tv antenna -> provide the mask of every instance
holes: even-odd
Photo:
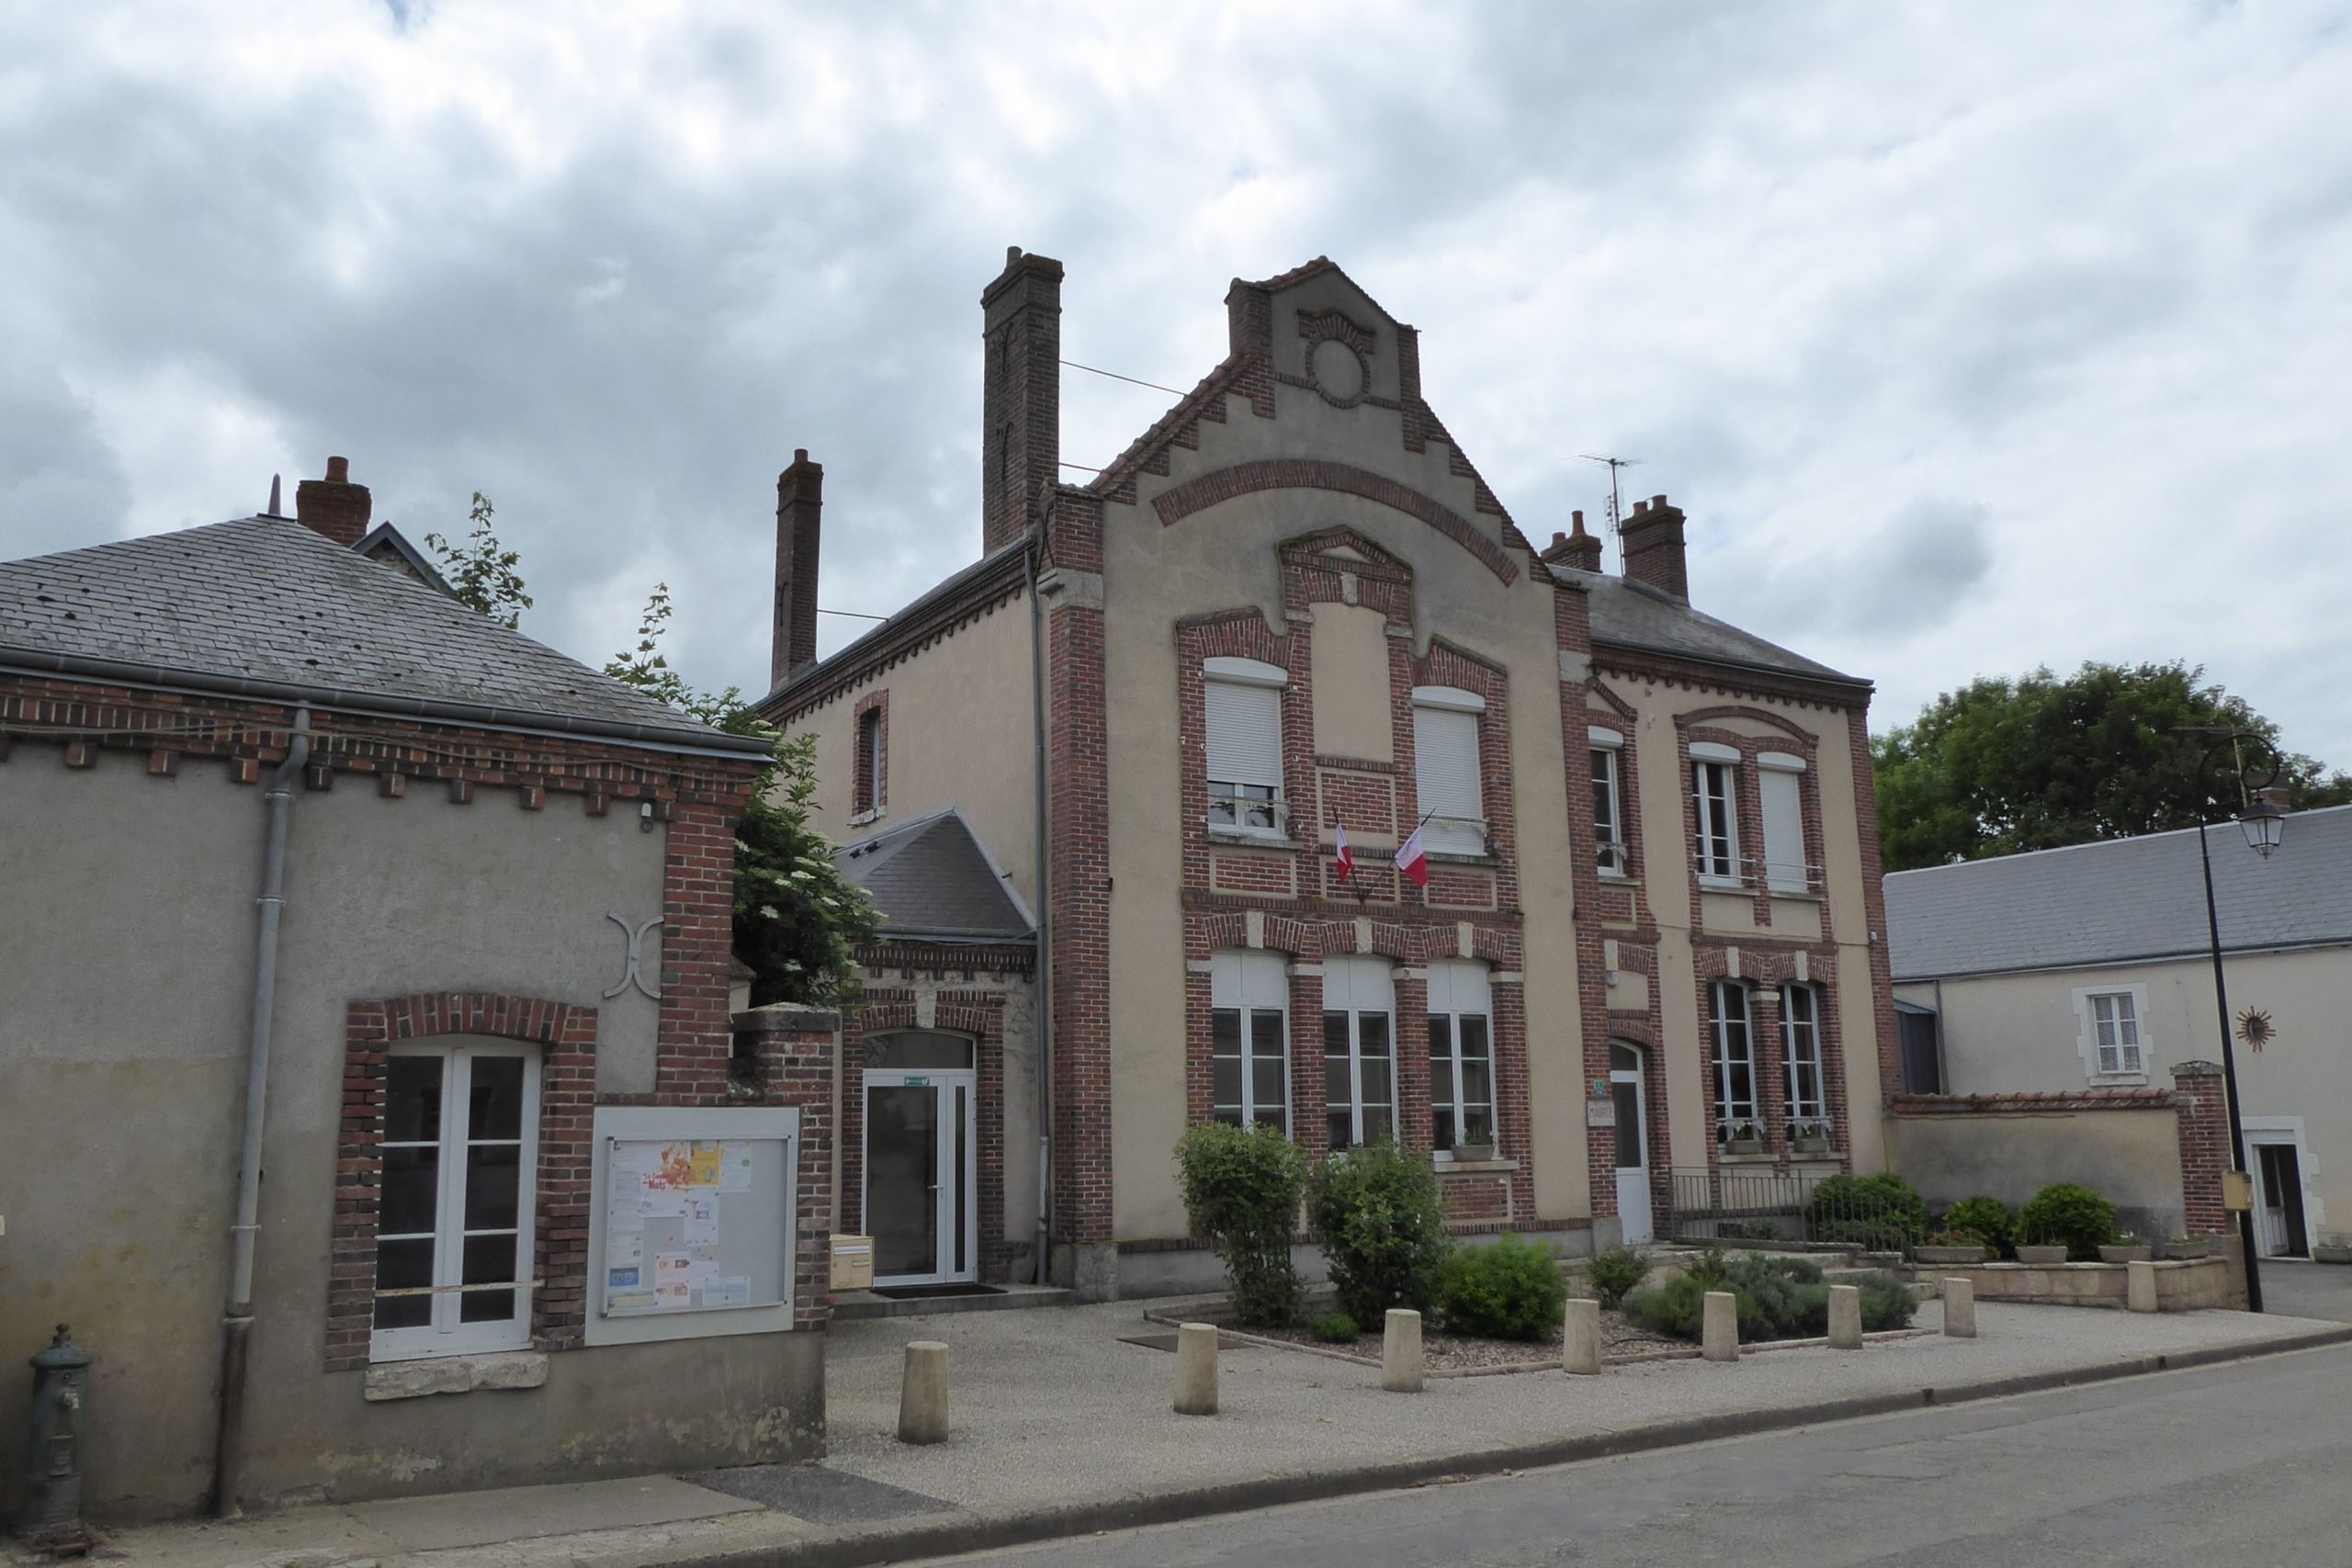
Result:
[[[1610,470],[1611,493],[1607,521],[1611,533],[1614,535],[1619,532],[1623,518],[1623,513],[1619,474],[1621,469],[1640,465],[1643,460],[1579,453],[1581,459],[1606,465]]]

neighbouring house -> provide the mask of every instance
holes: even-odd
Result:
[[[2179,1227],[2183,1165],[2195,1190],[2219,1179],[2175,1155],[2169,1114],[2134,1139],[2114,1110],[2200,1092],[2219,1113],[2222,1050],[2200,853],[2193,829],[1900,873],[1884,878],[1893,976],[1929,1081],[1905,1085],[1944,1093],[1896,1100],[1889,1128],[1905,1174],[2017,1201],[2044,1180],[2084,1179],[2156,1225]],[[2207,830],[2259,1253],[2298,1257],[2352,1242],[2352,806],[2290,814],[2276,852],[2258,857],[2228,822]],[[1940,1139],[1913,1160],[1900,1145]],[[1954,1116],[1981,1124],[1963,1134]]]
[[[867,1047],[845,1076],[843,1120],[864,1127],[840,1173],[839,1227],[875,1235],[887,1282],[1032,1277],[1047,1245],[1051,1277],[1092,1298],[1207,1284],[1218,1269],[1189,1235],[1170,1154],[1187,1126],[1210,1119],[1278,1126],[1314,1154],[1396,1134],[1433,1159],[1457,1231],[1542,1234],[1569,1246],[1647,1237],[1729,1169],[1793,1176],[1882,1167],[1880,1098],[1894,1069],[1865,723],[1871,686],[1724,623],[1690,603],[1681,510],[1655,496],[1623,518],[1621,570],[1580,521],[1535,548],[1422,396],[1419,338],[1327,259],[1227,293],[1230,354],[1110,466],[1081,485],[1061,482],[1059,263],[1016,250],[985,290],[981,555],[829,659],[814,659],[822,470],[803,453],[779,479],[771,721],[816,739],[823,828],[887,856],[900,824],[961,858],[959,879],[1002,897],[972,934],[939,931],[923,886],[872,881],[888,940],[868,957]]]
[[[717,732],[451,600],[398,536],[368,527],[369,497],[339,459],[299,491],[298,519],[266,514],[0,564],[0,1512],[13,1515],[26,1474],[26,1359],[62,1320],[96,1359],[79,1451],[90,1508],[105,1517],[498,1485],[795,1457],[820,1451],[834,1039],[823,1017],[784,1008],[730,1014],[732,827],[763,762],[760,742]]]

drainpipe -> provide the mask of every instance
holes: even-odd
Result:
[[[1034,766],[1034,845],[1037,909],[1035,1003],[1037,1147],[1034,1280],[1040,1287],[1051,1283],[1048,1210],[1052,1153],[1052,1105],[1050,1067],[1052,1039],[1052,983],[1050,944],[1050,873],[1048,868],[1047,751],[1045,715],[1045,682],[1042,615],[1037,589],[1037,559],[1044,539],[1041,526],[1033,530],[1025,564],[1032,631]]]
[[[306,704],[297,710],[286,756],[271,774],[264,797],[266,818],[263,877],[258,899],[259,926],[252,998],[245,1100],[223,1349],[213,1502],[216,1513],[224,1517],[237,1515],[254,1271],[266,1101],[287,837],[293,802],[293,783],[311,755],[311,709]]]

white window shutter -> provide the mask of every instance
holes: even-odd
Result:
[[[1429,819],[1423,844],[1436,850],[1476,854],[1484,851],[1483,815],[1477,716],[1473,713],[1419,705],[1414,709],[1417,783],[1420,812]]]
[[[1205,683],[1206,776],[1211,782],[1281,788],[1282,781],[1281,692],[1272,688],[1211,680]]]
[[[1774,769],[1759,769],[1758,775],[1763,822],[1765,870],[1769,890],[1778,893],[1803,893],[1807,886],[1804,829],[1798,773]]]

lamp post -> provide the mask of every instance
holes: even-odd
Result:
[[[2199,786],[2210,777],[2215,759],[2227,750],[2234,761],[2239,795],[2238,819],[2250,848],[2266,861],[2283,838],[2284,815],[2268,795],[2282,769],[2277,750],[2267,740],[2248,730],[2225,732],[2209,747],[2199,765]],[[2198,830],[2214,985],[2233,1167],[2251,1192],[2251,1177],[2244,1135],[2207,829],[2201,814]],[[2251,1206],[2237,1211],[2249,1312],[2264,1312],[2254,1218]]]

